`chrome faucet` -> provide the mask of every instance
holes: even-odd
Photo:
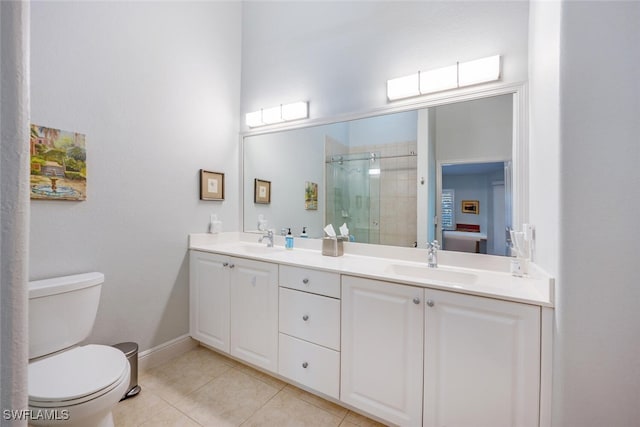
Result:
[[[437,240],[432,241],[434,242],[429,242],[427,243],[427,247],[428,267],[431,268],[438,268],[437,252],[439,248],[440,250],[440,246]]]
[[[267,239],[267,243],[266,246],[269,247],[273,247],[274,245],[274,230],[270,229],[264,232],[266,233],[260,237],[258,243],[262,243],[265,238]]]

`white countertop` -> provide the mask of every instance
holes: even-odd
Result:
[[[555,281],[531,264],[529,277],[515,277],[506,271],[504,266],[508,264],[508,258],[473,254],[465,254],[448,251],[439,251],[440,262],[437,269],[428,269],[426,263],[426,253],[424,249],[386,247],[378,245],[353,245],[345,244],[345,254],[340,257],[323,256],[320,249],[321,241],[317,239],[296,239],[294,250],[286,250],[283,245],[283,238],[276,236],[275,246],[271,248],[257,242],[259,235],[247,233],[232,233],[216,234],[190,234],[189,239],[189,249],[222,254],[293,266],[324,270],[339,273],[416,286],[453,291],[470,294],[549,307],[554,307],[553,290]],[[486,264],[487,269],[477,268]],[[421,263],[414,259],[425,259]]]

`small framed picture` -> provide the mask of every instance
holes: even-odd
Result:
[[[461,209],[462,213],[470,214],[474,214],[478,215],[479,213],[479,201],[477,200],[462,200],[461,203]]]
[[[307,181],[305,183],[305,210],[318,210],[318,185],[319,184]]]
[[[200,171],[200,200],[224,200],[224,173],[207,171],[202,169]]]
[[[270,204],[271,186],[271,182],[265,180],[255,179],[254,184],[254,203],[261,204]]]

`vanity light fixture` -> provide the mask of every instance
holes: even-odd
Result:
[[[421,71],[411,75],[393,79],[387,81],[387,96],[389,101],[453,89],[496,80],[500,79],[500,55],[493,56],[466,62],[459,62],[454,65],[427,71]]]
[[[460,63],[458,63],[458,86],[461,87],[497,80],[500,78],[500,56],[498,55],[493,56],[471,61]]]
[[[411,75],[389,80],[387,82],[387,95],[389,100],[401,99],[420,95],[420,72]]]
[[[281,104],[275,107],[265,108],[258,111],[252,112],[246,114],[246,124],[250,127],[256,127],[288,121],[308,118],[308,102],[304,101],[287,104]]]
[[[442,91],[456,88],[458,87],[457,64],[454,65],[423,72],[420,73],[420,93],[424,94]]]

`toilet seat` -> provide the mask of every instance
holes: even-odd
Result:
[[[55,407],[76,405],[96,398],[112,390],[128,378],[129,370],[129,364],[125,356],[119,349],[102,345],[87,345],[74,348],[46,358],[38,360],[29,364],[29,376],[28,380],[29,402],[30,406],[39,407]]]

